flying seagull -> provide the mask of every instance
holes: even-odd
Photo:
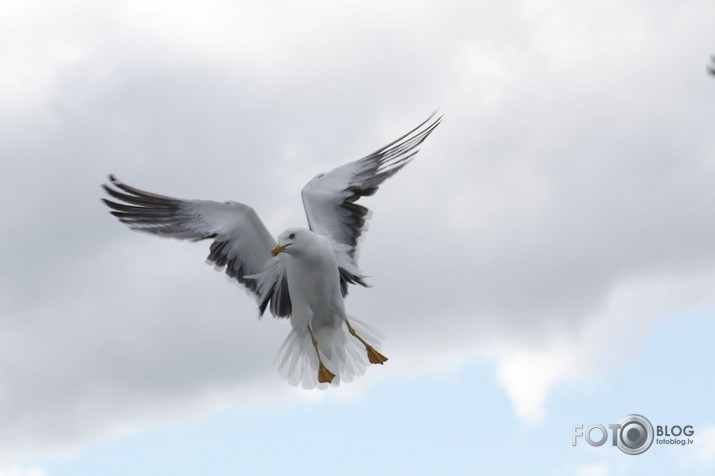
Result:
[[[373,195],[382,183],[411,161],[422,143],[442,121],[435,114],[405,135],[367,156],[316,176],[305,185],[301,194],[309,228],[289,228],[274,239],[253,209],[243,203],[180,199],[148,192],[129,186],[111,174],[103,189],[115,200],[103,199],[113,215],[132,229],[163,236],[194,241],[213,239],[207,260],[249,290],[256,298],[261,316],[267,308],[274,316],[290,318],[292,328],[276,357],[275,364],[280,375],[291,384],[311,388],[326,388],[364,373],[367,363],[382,364],[388,360],[379,350],[381,346],[374,330],[346,313],[344,303],[349,284],[367,285],[357,263],[356,250],[358,240],[365,231],[371,211],[356,202],[362,197]]]

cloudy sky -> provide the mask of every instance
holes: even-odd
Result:
[[[605,476],[669,473],[710,474],[715,470],[715,384],[713,377],[715,323],[715,78],[705,73],[710,54],[715,52],[715,4],[710,1],[404,1],[390,2],[220,1],[8,1],[0,4],[0,194],[0,476],[171,475],[471,474]],[[360,257],[373,288],[352,290],[347,310],[383,331],[388,364],[347,385],[324,392],[294,389],[278,379],[270,362],[288,330],[288,322],[256,317],[256,305],[244,291],[205,264],[208,243],[185,243],[129,232],[98,201],[108,172],[137,187],[168,195],[245,202],[254,207],[274,234],[305,222],[298,191],[313,176],[373,151],[414,127],[438,107],[446,118],[413,162],[364,203],[375,211]],[[641,413],[658,425],[694,425],[693,446],[655,445],[644,455],[630,457],[611,447],[570,446],[572,424],[614,423],[628,413]]]

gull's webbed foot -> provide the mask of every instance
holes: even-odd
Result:
[[[379,364],[381,365],[389,359],[376,350],[371,346],[367,345],[366,348],[369,361],[373,364]]]
[[[322,362],[320,362],[319,365],[318,375],[318,379],[319,383],[331,383],[335,376],[332,372],[328,370]]]
[[[364,345],[367,352],[368,359],[370,363],[375,364],[383,364],[389,359],[383,355],[376,350],[370,345],[360,336],[356,332],[349,322],[345,322],[350,333]]]
[[[313,333],[309,330],[311,337],[312,341],[318,360],[319,364],[318,375],[318,379],[319,383],[331,383],[335,376],[332,372],[327,369],[323,363],[318,347],[318,342]]]

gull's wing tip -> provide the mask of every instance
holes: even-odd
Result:
[[[433,111],[430,115],[425,122],[426,123],[432,121],[436,125],[440,123],[443,119],[445,115],[445,114],[441,112],[440,108],[439,107]]]
[[[444,117],[439,108],[437,108],[431,113],[427,119],[423,121],[420,125],[404,136],[400,139],[414,134],[423,136],[425,138],[433,132],[441,123]]]
[[[419,125],[409,133],[407,135],[414,132],[418,131],[423,128],[423,126],[429,124],[426,129],[430,130],[433,129],[440,124],[444,117],[444,113],[441,113],[440,108],[437,108]]]
[[[122,184],[121,180],[120,180],[112,173],[107,174],[108,183],[104,183],[100,185],[106,190],[108,189],[110,185],[118,186],[116,185],[121,184]]]

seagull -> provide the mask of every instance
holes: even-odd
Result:
[[[102,198],[114,216],[131,229],[167,237],[193,241],[212,240],[207,262],[237,281],[255,297],[261,317],[268,308],[274,317],[290,318],[291,330],[273,361],[280,376],[294,386],[323,389],[363,374],[368,364],[384,364],[388,359],[382,353],[377,331],[365,323],[346,313],[344,301],[349,285],[368,286],[357,262],[357,246],[372,212],[357,202],[360,198],[373,195],[384,181],[399,171],[415,157],[419,147],[441,122],[442,117],[432,114],[427,120],[391,143],[362,158],[316,176],[300,192],[309,228],[288,228],[274,239],[254,210],[248,205],[231,201],[186,200],[152,193],[127,185],[111,174],[102,189],[113,199]]]

